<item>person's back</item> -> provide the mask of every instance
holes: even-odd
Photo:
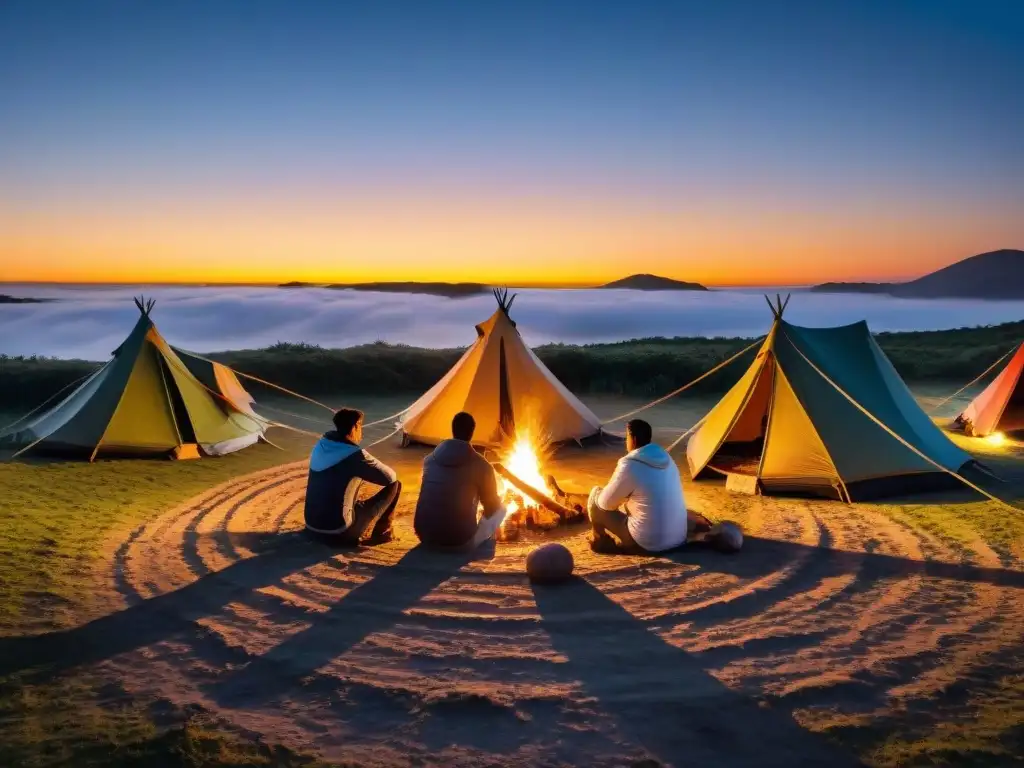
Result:
[[[652,429],[647,422],[635,418],[627,423],[627,454],[619,460],[614,473],[606,486],[594,488],[588,501],[588,511],[595,536],[594,545],[600,547],[605,539],[605,532],[611,532],[628,549],[656,552],[672,549],[685,543],[688,533],[688,517],[678,468],[666,450],[652,442]]]
[[[497,491],[493,467],[470,445],[474,424],[469,414],[459,414],[453,422],[454,438],[442,442],[424,461],[421,488],[414,515],[414,529],[417,536],[425,545],[440,547],[460,547],[473,541],[480,531],[491,532],[500,523],[503,513]],[[484,517],[490,524],[485,526],[477,521],[477,511],[482,504]]]
[[[668,453],[659,445],[650,443],[629,453],[620,460],[635,480],[635,488],[624,506],[629,516],[628,525],[630,533],[637,544],[647,551],[655,552],[673,548],[684,543],[687,537],[687,512],[678,468]]]
[[[395,472],[360,447],[363,413],[353,409],[341,409],[334,415],[336,430],[327,433],[317,442],[311,454],[304,507],[305,528],[309,533],[333,538],[339,542],[358,544],[369,528],[373,528],[373,543],[382,543],[391,538],[391,525],[401,486]],[[359,489],[363,481],[382,487],[380,491],[368,500],[356,501]]]

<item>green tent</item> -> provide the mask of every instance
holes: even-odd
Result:
[[[0,434],[0,445],[26,450],[81,456],[92,460],[100,456],[143,456],[166,455],[176,458],[195,458],[201,454],[222,455],[251,445],[261,439],[268,423],[251,411],[251,398],[244,402],[236,391],[226,394],[204,384],[165,341],[149,318],[153,303],[135,299],[141,316],[125,342],[113,353],[113,357],[58,404],[39,415],[30,414]]]
[[[687,444],[687,459],[693,478],[716,473],[728,476],[734,487],[766,492],[819,494],[849,500],[922,489],[956,481],[945,470],[957,472],[973,459],[945,436],[920,407],[863,322],[835,328],[804,328],[782,320],[783,303],[773,310],[776,320],[751,367],[709,414]],[[879,421],[917,451],[907,447],[874,420]]]

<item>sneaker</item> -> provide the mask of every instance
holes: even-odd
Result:
[[[620,549],[616,541],[609,534],[602,534],[598,535],[591,535],[590,540],[590,547],[593,552],[600,554],[620,554]]]

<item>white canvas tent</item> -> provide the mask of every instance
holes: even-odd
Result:
[[[411,406],[399,423],[404,441],[434,445],[451,437],[451,420],[460,411],[470,412],[478,424],[473,442],[481,445],[498,445],[515,436],[518,430],[529,429],[536,438],[552,442],[578,441],[601,434],[601,421],[559,381],[524,342],[508,313],[515,296],[509,297],[507,291],[495,290],[498,308],[488,320],[476,326],[478,338],[447,374]]]

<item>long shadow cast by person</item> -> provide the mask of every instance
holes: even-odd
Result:
[[[543,625],[557,651],[568,659],[569,672],[620,726],[623,734],[665,765],[792,766],[857,766],[861,763],[824,739],[799,727],[789,714],[764,707],[730,689],[706,672],[693,656],[659,638],[631,614],[584,579],[575,577],[563,585],[532,587]]]
[[[0,677],[35,668],[48,676],[82,665],[96,663],[194,629],[196,619],[214,614],[234,600],[261,588],[275,584],[291,574],[334,557],[338,551],[291,534],[259,534],[248,541],[259,550],[257,554],[202,577],[182,588],[153,598],[71,629],[55,631],[33,636],[0,638]]]
[[[697,565],[704,569],[744,577],[754,577],[775,571],[793,561],[810,558],[831,562],[838,572],[850,573],[865,570],[879,577],[887,577],[918,574],[938,578],[1019,588],[1024,588],[1024,571],[931,560],[921,560],[886,554],[845,550],[786,540],[746,536],[741,552],[730,554],[717,553],[710,545],[688,546],[658,557],[664,557],[675,563]]]
[[[703,601],[699,608],[684,603],[649,621],[650,626],[672,626],[684,620],[697,627],[720,620],[734,620],[755,616],[770,606],[812,589],[827,579],[849,574],[857,577],[826,601],[841,600],[874,588],[884,580],[920,576],[969,584],[976,583],[1015,589],[1024,588],[1024,571],[1012,569],[906,558],[901,556],[843,550],[791,541],[748,536],[740,553],[724,555],[706,544],[689,544],[678,550],[653,556],[650,562],[669,562],[693,568],[693,576],[702,572],[727,574],[741,581],[751,582],[775,574],[780,576],[770,584],[730,596],[728,600]],[[600,588],[606,575],[598,573],[589,577]],[[615,580],[615,571],[607,571],[607,579]]]
[[[774,584],[736,596],[725,602],[713,602],[700,608],[684,610],[687,621],[713,621],[720,618],[733,619],[753,616],[768,606],[805,591],[827,578],[856,573],[857,579],[843,592],[847,596],[873,588],[879,581],[910,576],[922,576],[966,583],[980,583],[1015,589],[1024,589],[1024,571],[927,560],[917,560],[893,555],[842,550],[790,541],[747,536],[741,552],[734,554],[717,553],[707,546],[691,546],[660,556],[675,563],[697,567],[702,571],[728,574],[744,580],[754,580],[793,566],[787,576]],[[651,623],[658,625],[678,622],[679,615],[671,612]]]
[[[250,705],[272,700],[301,685],[304,679],[372,634],[386,630],[398,622],[404,612],[472,561],[493,557],[494,548],[493,541],[470,553],[436,552],[419,545],[408,551],[397,563],[380,571],[368,581],[352,589],[329,610],[314,617],[311,624],[210,687],[208,692],[215,701],[224,706]]]

